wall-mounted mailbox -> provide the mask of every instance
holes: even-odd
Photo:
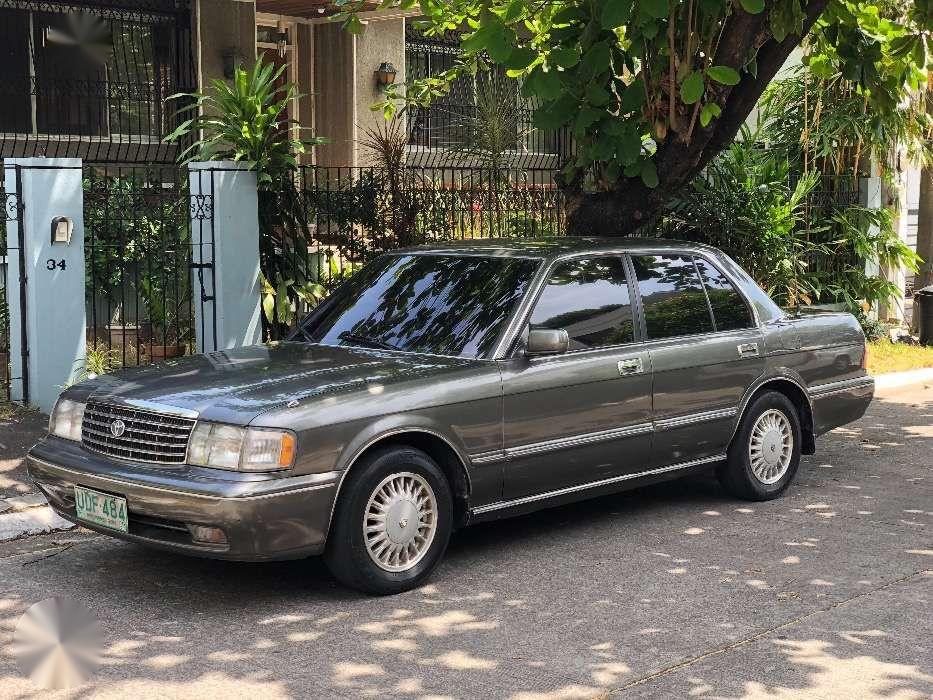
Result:
[[[74,223],[71,218],[63,216],[57,216],[52,219],[51,226],[51,244],[61,244],[66,245],[70,244],[74,227]]]

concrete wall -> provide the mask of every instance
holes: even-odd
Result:
[[[256,16],[255,3],[247,0],[197,0],[193,14],[194,30],[198,48],[197,52],[199,83],[202,88],[210,84],[211,79],[224,79],[223,64],[225,51],[232,50],[238,54],[240,65],[249,66],[254,63],[256,56]]]
[[[397,18],[388,20],[372,20],[364,26],[364,32],[356,37],[357,46],[354,80],[356,87],[356,121],[359,139],[365,139],[366,129],[371,128],[379,122],[385,122],[382,112],[373,112],[369,107],[385,98],[378,88],[375,73],[380,64],[385,61],[392,63],[397,69],[396,84],[404,84],[406,79],[405,42],[405,32],[404,19]],[[356,165],[371,165],[371,158],[367,148],[357,145]]]
[[[316,134],[330,139],[332,143],[316,148],[316,162],[321,165],[336,166],[369,165],[369,157],[360,151],[359,141],[366,129],[383,119],[382,115],[371,111],[370,106],[384,98],[376,85],[375,72],[383,61],[391,62],[398,70],[396,81],[403,84],[405,77],[405,51],[404,18],[380,19],[371,18],[360,35],[355,36],[345,31],[338,24],[324,23],[315,25],[313,38],[314,74],[314,106]]]

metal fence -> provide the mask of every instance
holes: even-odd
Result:
[[[462,167],[432,168],[406,168],[396,173],[377,168],[350,168],[302,166],[295,181],[274,192],[260,192],[260,216],[262,223],[261,268],[273,287],[283,279],[320,284],[326,289],[332,289],[361,265],[384,251],[425,243],[498,237],[530,237],[563,234],[565,216],[564,201],[553,180],[554,171],[518,169],[498,170]],[[308,305],[297,299],[297,320],[308,311]]]
[[[125,162],[170,163],[176,159],[177,147],[161,141],[179,123],[175,113],[181,104],[165,100],[172,94],[192,91],[196,84],[188,0],[7,0],[0,0],[0,42],[3,58],[0,62],[0,157],[81,157],[86,162]]]
[[[173,167],[113,166],[87,166],[84,170],[84,210],[89,369],[98,363],[111,367],[145,364],[192,352],[195,343],[194,312],[195,296],[192,292],[192,264],[191,207],[187,172]]]
[[[14,193],[7,193],[5,189],[5,170],[0,169],[0,173],[3,177],[0,181],[0,202],[4,210],[0,214],[0,400],[9,401],[11,397],[10,381],[11,377],[10,360],[10,320],[7,299],[7,281],[8,261],[7,224],[18,219],[20,211],[18,196]]]

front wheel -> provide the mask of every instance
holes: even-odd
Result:
[[[785,395],[778,392],[768,391],[755,398],[747,410],[729,449],[727,461],[717,472],[720,482],[729,493],[743,499],[761,501],[777,498],[788,488],[798,469],[802,436],[798,411],[794,405]]]
[[[429,576],[445,553],[452,527],[452,497],[448,481],[436,463],[424,452],[410,447],[391,447],[365,456],[362,463],[355,466],[341,490],[325,552],[325,562],[334,576],[344,584],[367,593],[381,595],[397,593],[417,587]]]

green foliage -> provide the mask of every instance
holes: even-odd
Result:
[[[261,187],[272,186],[276,178],[296,168],[298,155],[305,152],[307,148],[326,141],[317,137],[302,137],[297,122],[287,117],[287,106],[299,96],[293,84],[278,85],[287,65],[265,64],[261,56],[249,70],[236,66],[232,83],[217,79],[212,81],[210,92],[176,94],[169,98],[187,103],[175,114],[186,117],[174,131],[164,139],[170,142],[182,142],[193,135],[194,141],[178,156],[181,161],[225,159],[246,163],[250,169],[255,170]]]
[[[807,201],[822,178],[814,173],[801,177],[793,188],[788,185],[791,171],[787,160],[777,153],[757,148],[755,135],[745,132],[743,140],[735,143],[709,166],[706,173],[675,198],[667,222],[673,235],[716,245],[735,258],[778,303],[788,306],[838,302],[862,319],[867,308],[900,295],[900,290],[880,273],[870,274],[865,270],[901,267],[916,271],[918,258],[896,234],[891,213],[850,204],[820,208]]]
[[[568,128],[577,144],[575,157],[562,168],[562,181],[615,190],[627,178],[639,177],[651,189],[670,175],[648,165],[669,142],[688,147],[699,131],[715,129],[731,100],[757,81],[758,54],[762,46],[803,32],[807,0],[568,0],[543,4],[529,0],[422,0],[423,25],[429,34],[466,27],[459,61],[446,72],[389,91],[386,100],[375,107],[390,116],[403,104],[423,105],[448,92],[453,80],[499,67],[522,82],[522,94],[538,103],[535,125],[544,129]],[[880,109],[894,109],[906,91],[920,85],[931,50],[929,0],[907,2],[832,0],[814,35],[808,54],[813,65],[844,76],[867,104]],[[352,31],[357,21],[355,13],[371,6],[360,0],[344,0],[342,19]],[[761,14],[764,22],[745,21]]]
[[[755,146],[755,135],[745,130],[743,139],[735,143],[708,167],[706,173],[675,197],[671,206],[669,223],[677,236],[709,243],[722,249],[737,259],[749,273],[778,303],[789,306],[811,302],[815,296],[814,283],[807,260],[821,249],[805,236],[797,234],[804,228],[804,210],[807,197],[818,184],[815,176],[801,178],[793,188],[789,186],[789,169],[786,161]],[[818,232],[810,229],[811,236]]]

